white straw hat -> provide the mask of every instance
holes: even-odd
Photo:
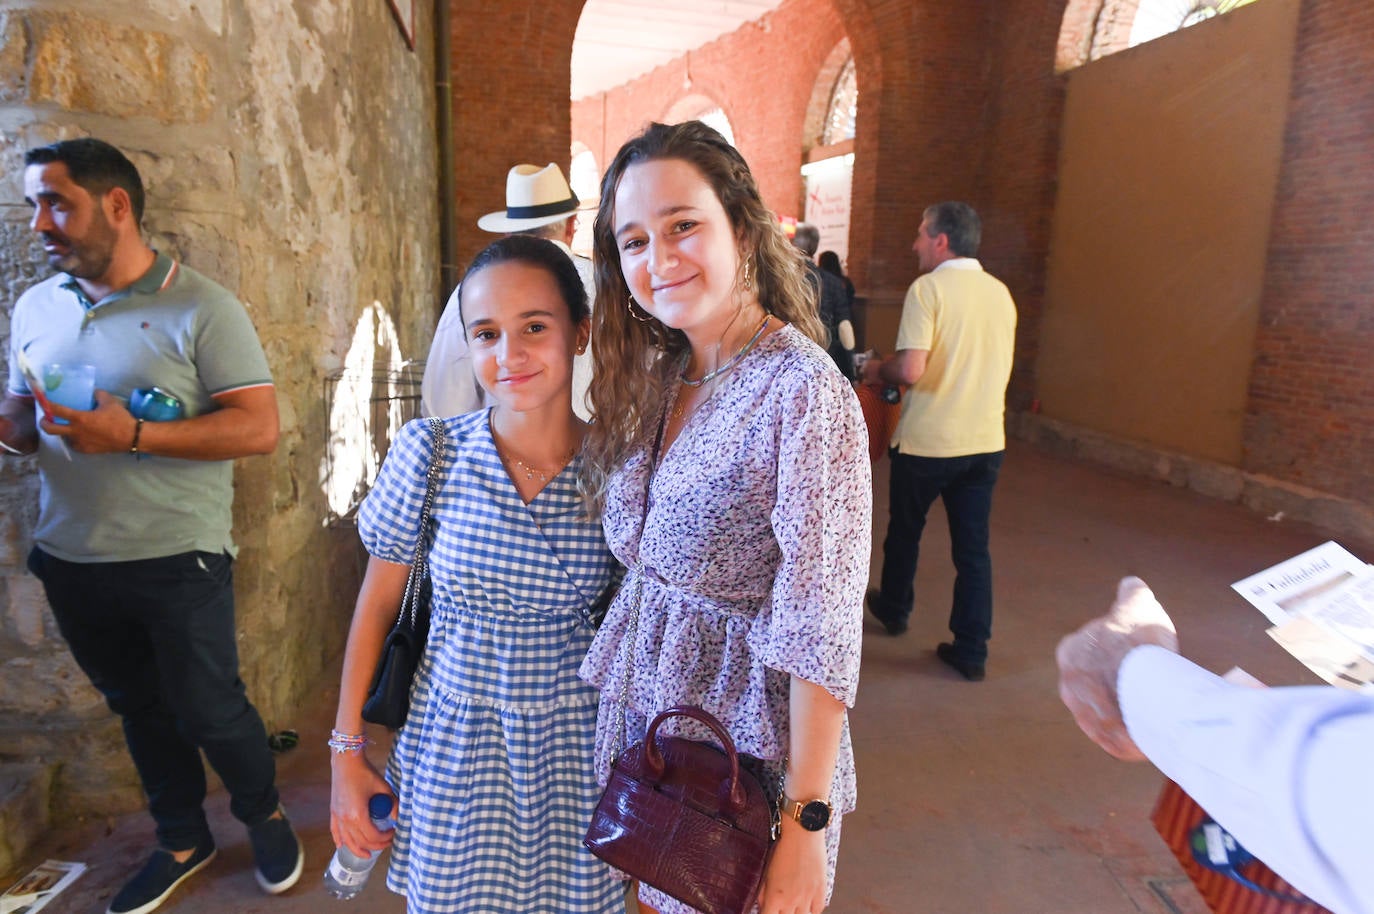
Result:
[[[566,218],[577,211],[579,204],[560,168],[554,163],[541,167],[522,163],[509,170],[506,187],[506,209],[484,215],[478,221],[478,227],[488,232],[501,233],[517,232],[540,227]]]

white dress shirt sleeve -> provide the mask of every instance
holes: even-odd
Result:
[[[1231,685],[1174,653],[1155,646],[1141,646],[1127,655],[1118,676],[1118,692],[1124,720],[1133,740],[1150,761],[1185,790],[1245,847],[1284,879],[1336,914],[1374,914],[1374,696],[1325,686],[1256,689]]]
[[[421,416],[447,417],[467,413],[484,406],[484,393],[476,381],[459,311],[457,287],[446,304],[436,328],[422,378],[421,389]]]
[[[589,421],[592,414],[589,392],[593,369],[592,340],[585,352],[574,357],[572,381],[572,406],[578,417],[584,421]],[[568,251],[581,278],[588,297],[589,310],[594,306],[595,296],[595,282],[592,262],[587,258],[573,255]]]

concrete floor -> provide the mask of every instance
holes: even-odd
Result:
[[[927,530],[911,631],[893,639],[869,621],[859,702],[851,717],[859,765],[860,806],[845,822],[838,883],[830,911],[839,914],[1203,914],[1204,909],[1147,820],[1161,777],[1147,766],[1118,763],[1083,738],[1058,700],[1052,649],[1061,635],[1106,608],[1119,576],[1136,573],[1152,585],[1178,624],[1185,653],[1217,672],[1238,664],[1271,685],[1317,681],[1264,635],[1265,619],[1230,590],[1229,583],[1331,538],[1318,529],[1268,521],[1239,507],[1061,459],[1013,442],[994,501],[993,532],[997,614],[986,682],[968,684],[935,660],[933,646],[943,638],[952,578],[944,522],[937,506]],[[267,898],[255,886],[246,834],[229,815],[222,791],[208,803],[221,855],[159,910],[178,914],[272,912],[276,914],[322,914],[337,906],[318,886],[329,855],[327,738],[335,700],[335,683],[327,680],[297,723],[302,745],[279,761],[285,803],[306,845],[306,873],[284,897]],[[84,860],[91,869],[46,911],[100,914],[119,885],[146,855],[152,827],[141,813],[53,834],[31,857]],[[391,914],[405,907],[386,891],[379,874],[350,909]],[[878,465],[874,578],[886,524],[886,461]],[[1358,555],[1374,553],[1346,541]]]

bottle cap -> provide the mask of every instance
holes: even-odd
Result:
[[[368,807],[369,816],[374,819],[386,819],[390,817],[393,804],[393,799],[391,795],[384,793],[378,793],[369,798]]]

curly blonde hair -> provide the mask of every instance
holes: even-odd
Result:
[[[671,378],[690,347],[686,337],[631,304],[631,294],[620,267],[620,255],[614,235],[614,200],[621,180],[630,166],[656,160],[680,160],[694,167],[714,190],[745,253],[744,264],[753,259],[758,301],[768,313],[793,325],[824,347],[827,334],[819,318],[815,291],[805,277],[803,262],[766,206],[745,160],[719,133],[697,120],[674,125],[655,123],[622,146],[602,179],[600,202],[593,230],[597,306],[593,309],[593,374],[590,397],[595,418],[586,437],[581,488],[590,509],[598,514],[604,506],[606,484],[612,473],[652,434]]]

